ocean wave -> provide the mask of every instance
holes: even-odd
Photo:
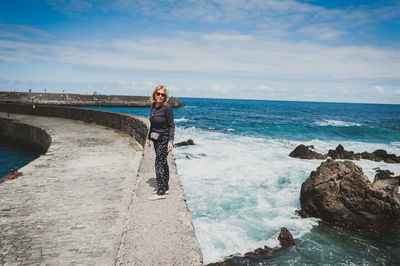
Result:
[[[176,118],[173,120],[177,123],[184,122],[189,122],[190,120],[186,118],[182,117],[184,118]]]
[[[363,126],[359,123],[348,122],[337,120],[322,120],[324,121],[315,122],[316,125],[323,126],[336,126],[341,127],[358,126]]]
[[[226,256],[237,253],[242,253],[267,245],[272,247],[277,244],[276,237],[281,227],[287,227],[296,238],[302,237],[312,229],[317,223],[315,219],[301,219],[293,213],[300,206],[299,197],[301,186],[305,179],[321,164],[322,160],[304,160],[291,158],[287,155],[299,144],[314,145],[317,151],[326,152],[341,143],[347,150],[358,152],[366,150],[371,151],[380,148],[399,154],[400,148],[389,145],[349,141],[325,141],[316,139],[305,142],[283,139],[263,138],[202,130],[194,127],[188,128],[177,127],[177,141],[193,139],[196,145],[188,146],[184,149],[177,148],[173,150],[176,159],[176,163],[192,216],[196,232],[203,254],[205,263],[211,263],[222,259]],[[364,172],[372,182],[375,174],[375,167],[391,170],[396,175],[400,174],[400,165],[361,160],[355,163],[361,166]],[[194,159],[185,157],[188,153],[193,154],[208,154]],[[291,182],[281,182],[286,179]]]

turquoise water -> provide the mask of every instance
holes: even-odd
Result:
[[[400,258],[398,250],[400,246],[400,237],[399,232],[377,235],[369,233],[352,232],[320,225],[316,219],[302,219],[293,212],[300,207],[299,196],[301,184],[322,161],[318,160],[303,160],[291,158],[287,155],[299,144],[314,145],[317,151],[324,153],[341,143],[347,150],[359,152],[382,148],[392,153],[400,154],[400,105],[295,102],[182,98],[181,102],[188,106],[174,110],[176,125],[176,142],[192,138],[197,145],[177,148],[173,151],[181,180],[193,218],[193,222],[203,254],[205,263],[219,261],[232,254],[239,255],[265,245],[272,247],[278,245],[277,237],[281,227],[285,226],[291,231],[297,242],[297,246],[279,251],[275,256],[259,261],[249,261],[239,258],[235,259],[238,265],[396,265]],[[400,168],[399,164],[390,164],[361,160],[356,162],[372,181],[375,174],[374,168],[389,169],[399,176]],[[148,117],[150,111],[146,108],[103,108],[110,110],[140,115]]]
[[[203,254],[205,263],[215,262],[233,254],[241,254],[266,245],[272,247],[278,245],[277,237],[282,226],[287,227],[291,231],[297,242],[297,247],[281,250],[273,257],[259,261],[247,261],[239,258],[235,261],[240,265],[396,265],[400,258],[400,236],[398,231],[377,235],[369,233],[351,232],[336,228],[319,225],[317,219],[303,219],[294,214],[295,210],[300,208],[299,196],[301,184],[322,161],[318,160],[304,160],[291,158],[287,155],[299,144],[313,145],[317,151],[324,153],[342,143],[346,150],[352,150],[356,152],[371,151],[381,148],[393,153],[400,154],[400,105],[355,104],[210,99],[182,98],[181,100],[187,107],[174,109],[176,128],[176,142],[192,138],[197,145],[177,148],[173,151],[181,180],[192,216],[195,229]],[[396,175],[400,175],[400,165],[362,160],[356,162],[373,181],[376,167],[393,171]],[[149,117],[149,108],[100,108],[110,110]]]
[[[36,152],[32,151],[29,149],[0,140],[0,177],[4,177],[10,173],[10,169],[16,167],[20,168],[24,166],[39,156]]]

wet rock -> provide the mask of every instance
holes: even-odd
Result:
[[[375,157],[374,161],[383,161],[389,163],[400,163],[400,157],[399,157],[394,154],[388,154],[386,150],[378,149],[380,150],[375,150],[373,153]]]
[[[396,154],[388,154],[386,150],[380,149],[378,149],[371,153],[366,151],[361,153],[360,152],[360,157],[364,159],[375,161],[383,161],[389,163],[400,163],[400,157],[395,155]]]
[[[192,139],[188,139],[187,141],[184,141],[174,144],[175,147],[178,147],[191,145],[195,145],[195,144]]]
[[[360,155],[356,154],[352,151],[346,151],[342,145],[340,143],[336,148],[335,150],[329,150],[327,156],[331,157],[333,159],[343,159],[358,160],[360,159]]]
[[[265,257],[274,253],[275,249],[264,246],[264,248],[258,248],[253,251],[245,253],[244,256],[246,258],[252,258]]]
[[[400,175],[398,176],[394,176],[394,173],[388,170],[382,170],[378,168],[376,171],[378,173],[375,175],[374,184],[373,182],[374,185],[383,189],[389,192],[391,192],[397,194],[398,192],[398,188],[400,179]]]
[[[288,247],[296,245],[296,244],[295,240],[294,240],[292,235],[288,229],[284,227],[282,229],[281,227],[280,235],[279,233],[278,240],[279,240],[282,247]]]
[[[253,251],[245,253],[243,257],[236,255],[232,255],[223,261],[214,263],[207,264],[207,266],[223,266],[244,265],[253,264],[261,259],[265,262],[265,258],[273,255],[277,251],[283,248],[292,246],[296,245],[292,235],[288,229],[283,227],[280,232],[278,239],[280,242],[280,247],[271,248],[265,245],[264,248],[258,248]]]
[[[386,179],[393,178],[394,173],[388,170],[382,170],[378,168],[379,169],[376,169],[375,181],[378,180],[382,179]]]
[[[305,159],[326,159],[326,156],[322,154],[316,152],[312,150],[310,146],[305,146],[304,144],[300,144],[288,155],[291,157]]]
[[[329,159],[319,166],[302,185],[300,195],[301,209],[301,213],[306,214],[312,217],[316,217],[327,223],[353,229],[357,229],[378,231],[391,229],[400,227],[400,197],[396,192],[390,178],[382,181],[371,183],[360,167],[349,161],[334,161]]]

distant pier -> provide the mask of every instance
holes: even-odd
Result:
[[[44,105],[76,106],[86,106],[90,107],[94,106],[107,107],[148,107],[151,105],[150,96],[131,96],[109,95],[101,95],[97,94],[93,95],[83,94],[55,93],[43,93],[21,92],[0,92],[0,102],[7,103],[37,104]],[[173,107],[180,107],[184,105],[179,100],[179,98],[174,97],[170,97],[168,103]]]

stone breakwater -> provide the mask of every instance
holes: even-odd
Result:
[[[0,183],[0,265],[76,265],[128,265],[133,262],[139,263],[145,259],[153,265],[201,265],[202,258],[175,166],[171,156],[169,162],[171,169],[171,193],[164,202],[151,202],[145,201],[153,189],[154,179],[154,153],[153,148],[142,150],[147,131],[147,119],[115,113],[63,107],[10,105],[0,104],[0,117],[3,121],[9,118],[8,127],[11,132],[10,124],[25,124],[44,131],[51,137],[51,143],[46,153],[21,169],[24,175],[14,180]],[[159,246],[154,247],[153,232],[158,232],[154,237],[160,238]],[[74,119],[64,119],[69,116]],[[166,222],[161,224],[160,219]]]
[[[79,94],[57,93],[35,93],[13,92],[0,92],[0,102],[9,103],[15,103],[49,105],[74,106],[91,106],[114,107],[148,107],[152,104],[149,100],[150,96],[130,96],[108,95],[91,95]],[[180,107],[184,105],[179,102],[179,98],[174,97],[170,97],[168,103],[173,107]]]
[[[93,123],[115,129],[123,132],[134,138],[142,145],[145,143],[147,136],[149,122],[146,118],[138,116],[105,111],[59,106],[36,105],[28,104],[22,104],[0,103],[0,112],[35,115],[52,117],[65,118],[76,120],[78,120],[89,123]]]

